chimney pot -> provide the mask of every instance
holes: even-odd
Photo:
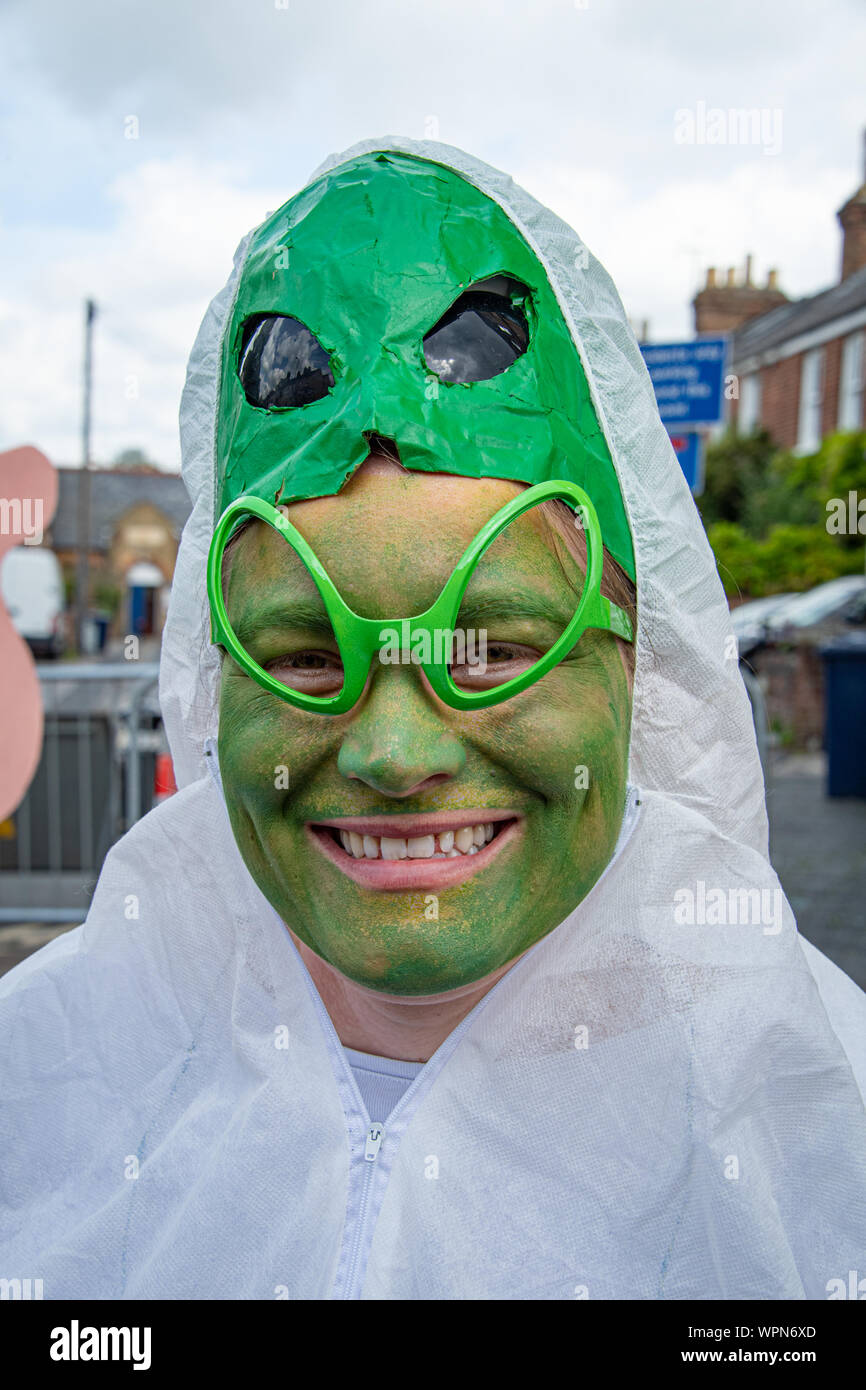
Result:
[[[746,287],[752,287],[752,268],[753,258],[751,253],[746,255],[745,266],[745,283]]]
[[[727,288],[733,288],[736,286],[736,272],[734,267],[729,267],[727,271]]]
[[[716,267],[708,267],[706,274],[706,288],[711,289],[716,287]]]
[[[766,289],[773,291],[778,290],[778,269],[770,269],[768,272]]]

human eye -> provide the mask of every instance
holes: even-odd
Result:
[[[460,689],[469,691],[495,688],[522,675],[541,659],[543,652],[538,649],[522,643],[494,639],[486,635],[479,634],[480,639],[474,644],[467,643],[464,653],[455,652],[450,668],[453,683]]]
[[[336,694],[342,689],[344,674],[340,653],[316,647],[289,648],[262,664],[265,671],[290,688],[310,694],[324,696]]]

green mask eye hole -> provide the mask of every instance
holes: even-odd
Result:
[[[490,379],[504,372],[526,351],[529,340],[529,329],[523,310],[506,294],[476,287],[463,293],[423,339],[425,361],[429,370],[445,383],[465,383]]]
[[[243,327],[238,372],[248,403],[265,409],[295,407],[307,405],[326,396],[334,384],[328,353],[308,327],[295,318],[278,315],[258,316],[247,319]]]

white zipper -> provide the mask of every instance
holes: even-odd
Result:
[[[369,1195],[377,1160],[385,1133],[384,1123],[379,1122],[371,1122],[366,1132],[364,1153],[365,1169],[362,1180],[363,1184],[355,1227],[355,1235],[350,1262],[344,1285],[343,1298],[349,1300],[356,1298],[355,1282],[362,1246],[366,1232]]]
[[[366,1135],[364,1159],[368,1162],[375,1162],[384,1136],[384,1125],[379,1122],[375,1122],[370,1125]]]

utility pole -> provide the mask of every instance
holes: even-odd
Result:
[[[89,299],[85,301],[85,320],[82,429],[82,464],[78,490],[76,606],[76,633],[79,653],[84,652],[86,623],[89,607],[90,585],[90,564],[89,560],[91,507],[90,482],[92,358],[93,325],[96,314],[96,304]]]

